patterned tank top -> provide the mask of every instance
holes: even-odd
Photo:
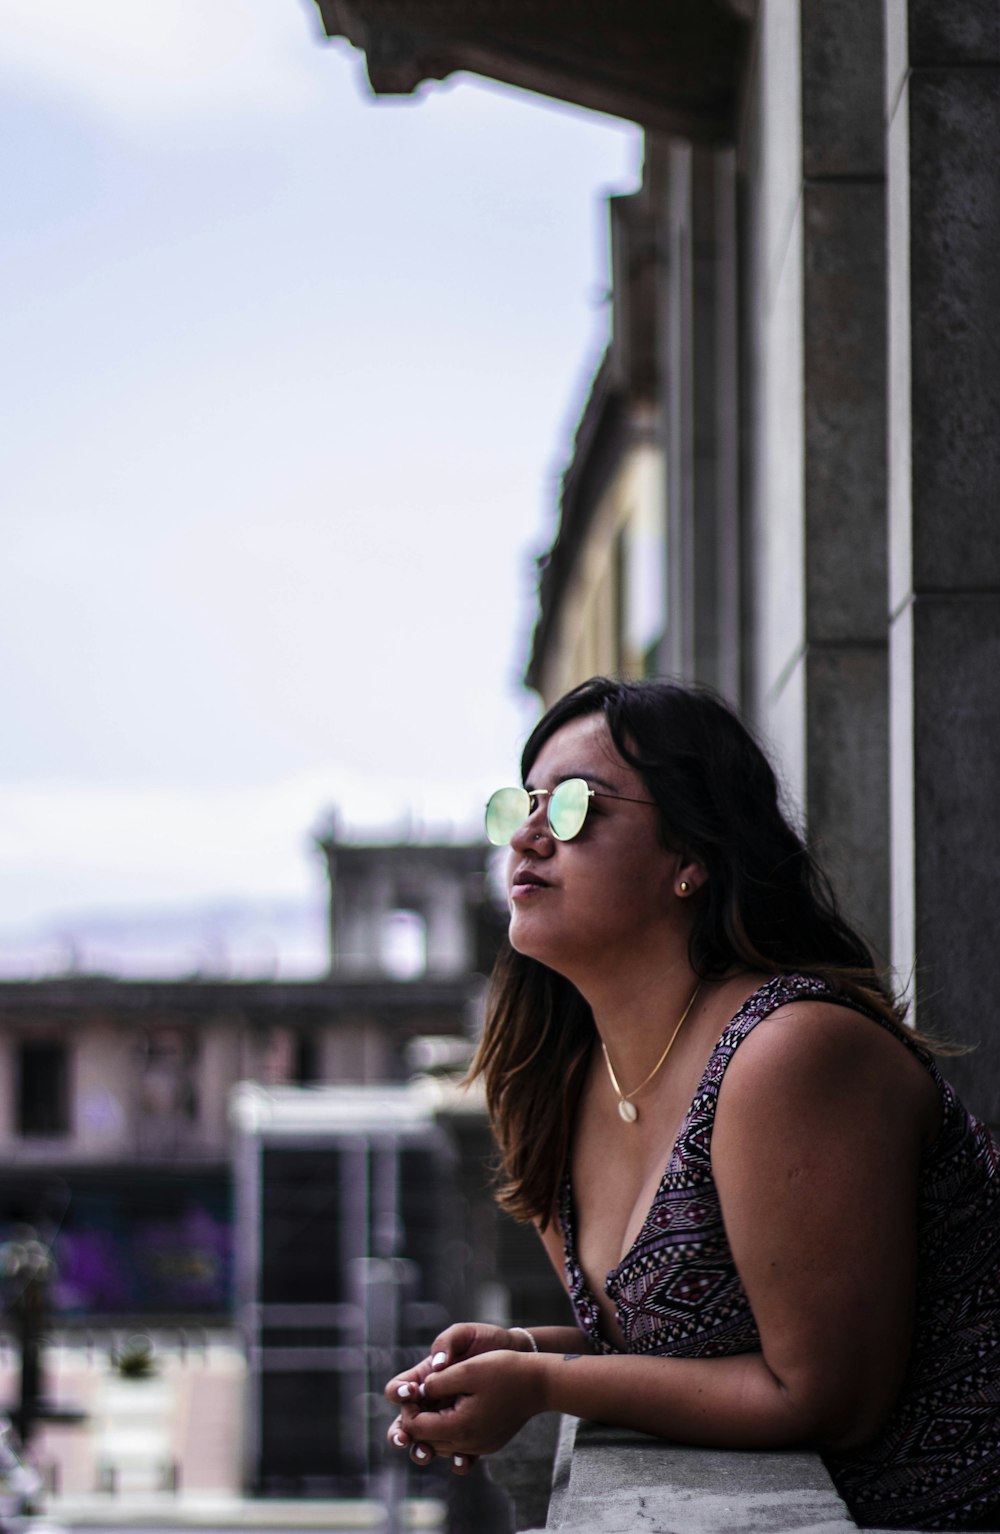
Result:
[[[860,1526],[887,1529],[1000,1529],[1000,1168],[997,1148],[985,1127],[966,1111],[924,1048],[815,977],[791,976],[771,979],[746,1001],[722,1033],[683,1123],[646,1219],[624,1259],[607,1275],[606,1284],[629,1353],[711,1358],[761,1349],[759,1335],[729,1247],[711,1168],[711,1141],[716,1106],[723,1075],[736,1049],[762,1019],[792,1000],[813,999],[849,1005],[901,1038],[931,1073],[941,1097],[942,1117],[938,1138],[923,1159],[920,1173],[916,1320],[910,1358],[898,1402],[878,1438],[862,1449],[824,1456],[832,1478]],[[598,1353],[619,1352],[600,1333],[600,1313],[576,1254],[572,1187],[568,1170],[562,1184],[560,1211],[569,1293],[578,1324]]]

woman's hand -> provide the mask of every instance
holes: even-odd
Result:
[[[385,1389],[386,1398],[403,1409],[390,1427],[387,1435],[390,1445],[408,1450],[415,1463],[425,1467],[439,1453],[451,1455],[453,1472],[463,1474],[473,1467],[477,1454],[445,1449],[439,1433],[421,1437],[413,1431],[416,1416],[426,1419],[432,1410],[438,1414],[456,1404],[453,1398],[438,1391],[436,1379],[431,1393],[426,1389],[430,1378],[458,1363],[488,1353],[531,1350],[523,1333],[484,1323],[459,1323],[448,1328],[435,1339],[429,1355],[417,1365],[391,1379]]]
[[[448,1366],[430,1370],[416,1386],[408,1385],[415,1393],[404,1397],[396,1434],[414,1446],[411,1455],[417,1463],[427,1464],[434,1455],[451,1456],[454,1469],[464,1470],[480,1455],[495,1452],[510,1440],[533,1415],[546,1409],[538,1356],[506,1348],[477,1354]]]

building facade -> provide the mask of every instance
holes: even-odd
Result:
[[[267,1087],[403,1083],[419,1068],[465,1063],[478,1029],[484,977],[502,930],[502,914],[489,896],[483,845],[357,845],[330,833],[321,842],[331,877],[331,972],[319,981],[143,981],[73,975],[41,981],[0,983],[0,1232],[23,1222],[53,1233],[61,1257],[52,1299],[65,1319],[165,1315],[226,1319],[232,1310],[229,1098],[238,1082],[253,1081]]]
[[[643,189],[613,204],[614,332],[564,479],[559,535],[540,574],[541,609],[528,676],[545,700],[595,669],[667,673],[710,683],[739,705],[775,751],[790,795],[853,918],[911,991],[921,1027],[979,1046],[950,1064],[951,1075],[977,1112],[1000,1122],[1000,1036],[982,1002],[1000,987],[1000,956],[984,912],[991,909],[1000,866],[1000,692],[995,683],[1000,647],[1000,295],[995,254],[1000,245],[1000,11],[983,0],[675,0],[670,4],[484,7],[414,0],[316,0],[327,31],[363,49],[373,90],[398,93],[461,68],[636,121],[647,131]]]
[[[486,845],[357,845],[330,829],[321,840],[331,883],[329,975],[317,981],[136,981],[85,974],[0,984],[0,1258],[37,1236],[50,1256],[40,1424],[33,1436],[38,1460],[59,1490],[71,1495],[124,1490],[361,1492],[376,1471],[373,1424],[358,1419],[355,1398],[375,1366],[361,1271],[407,1256],[409,1281],[395,1345],[411,1349],[438,1332],[457,1294],[496,1318],[531,1307],[546,1260],[527,1233],[507,1231],[488,1193],[489,1144],[482,1101],[434,1085],[433,1072],[462,1073],[478,1034],[485,977],[504,923],[487,880]],[[253,1155],[235,1101],[270,1105],[307,1132]],[[6,1256],[0,1264],[7,1315],[0,1331],[0,1385],[12,1407],[18,1400],[17,1292]],[[115,1361],[154,1338],[155,1379],[135,1381]],[[390,1182],[398,1219],[383,1206]]]

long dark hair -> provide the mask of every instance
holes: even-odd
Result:
[[[695,899],[688,954],[693,969],[702,979],[720,978],[735,967],[769,974],[802,972],[827,978],[838,989],[898,1026],[904,1014],[865,941],[841,915],[829,883],[784,812],[777,778],[761,747],[729,707],[709,690],[665,680],[627,682],[597,677],[574,689],[550,708],[531,733],[521,757],[522,777],[525,781],[542,746],[559,728],[579,717],[601,712],[619,755],[639,773],[658,808],[663,846],[700,861],[709,876]],[[539,962],[515,952],[508,944],[501,952],[492,976],[484,1034],[469,1077],[483,1076],[489,1113],[501,1154],[500,1202],[514,1217],[549,1223],[568,1154],[572,1123],[596,1033],[589,1006],[571,982]]]

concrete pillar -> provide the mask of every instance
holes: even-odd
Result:
[[[661,152],[664,208],[662,242],[666,255],[659,324],[666,475],[667,537],[667,624],[658,664],[663,671],[711,685],[737,703],[740,692],[740,554],[738,525],[737,300],[735,156],[730,150],[715,151],[675,142]]]
[[[800,45],[802,88],[802,261],[805,650],[805,805],[808,834],[851,918],[886,962],[889,956],[889,801],[887,620],[885,191],[882,16],[869,0],[802,0]]]
[[[1000,987],[1000,944],[994,915],[1000,874],[1000,344],[1000,9],[994,0],[886,0],[886,96],[889,229],[890,655],[892,802],[892,954],[901,975],[912,975],[919,1025],[981,1046],[974,1054],[949,1062],[949,1073],[974,1110],[1000,1121],[1000,1030],[993,1016]]]
[[[803,0],[796,6],[764,0],[740,152],[741,170],[750,191],[745,209],[748,311],[744,339],[747,444],[745,533],[748,562],[746,702],[778,756],[785,783],[849,916],[883,957],[888,957],[889,877],[886,585],[885,226],[882,15],[868,0]]]
[[[742,516],[746,569],[744,584],[745,663],[744,704],[777,755],[792,799],[801,807],[805,791],[805,605],[803,388],[801,61],[799,5],[762,0],[758,15],[739,150],[741,181],[746,190],[742,212],[743,291],[747,297],[741,336],[745,385],[742,410],[745,451]]]

